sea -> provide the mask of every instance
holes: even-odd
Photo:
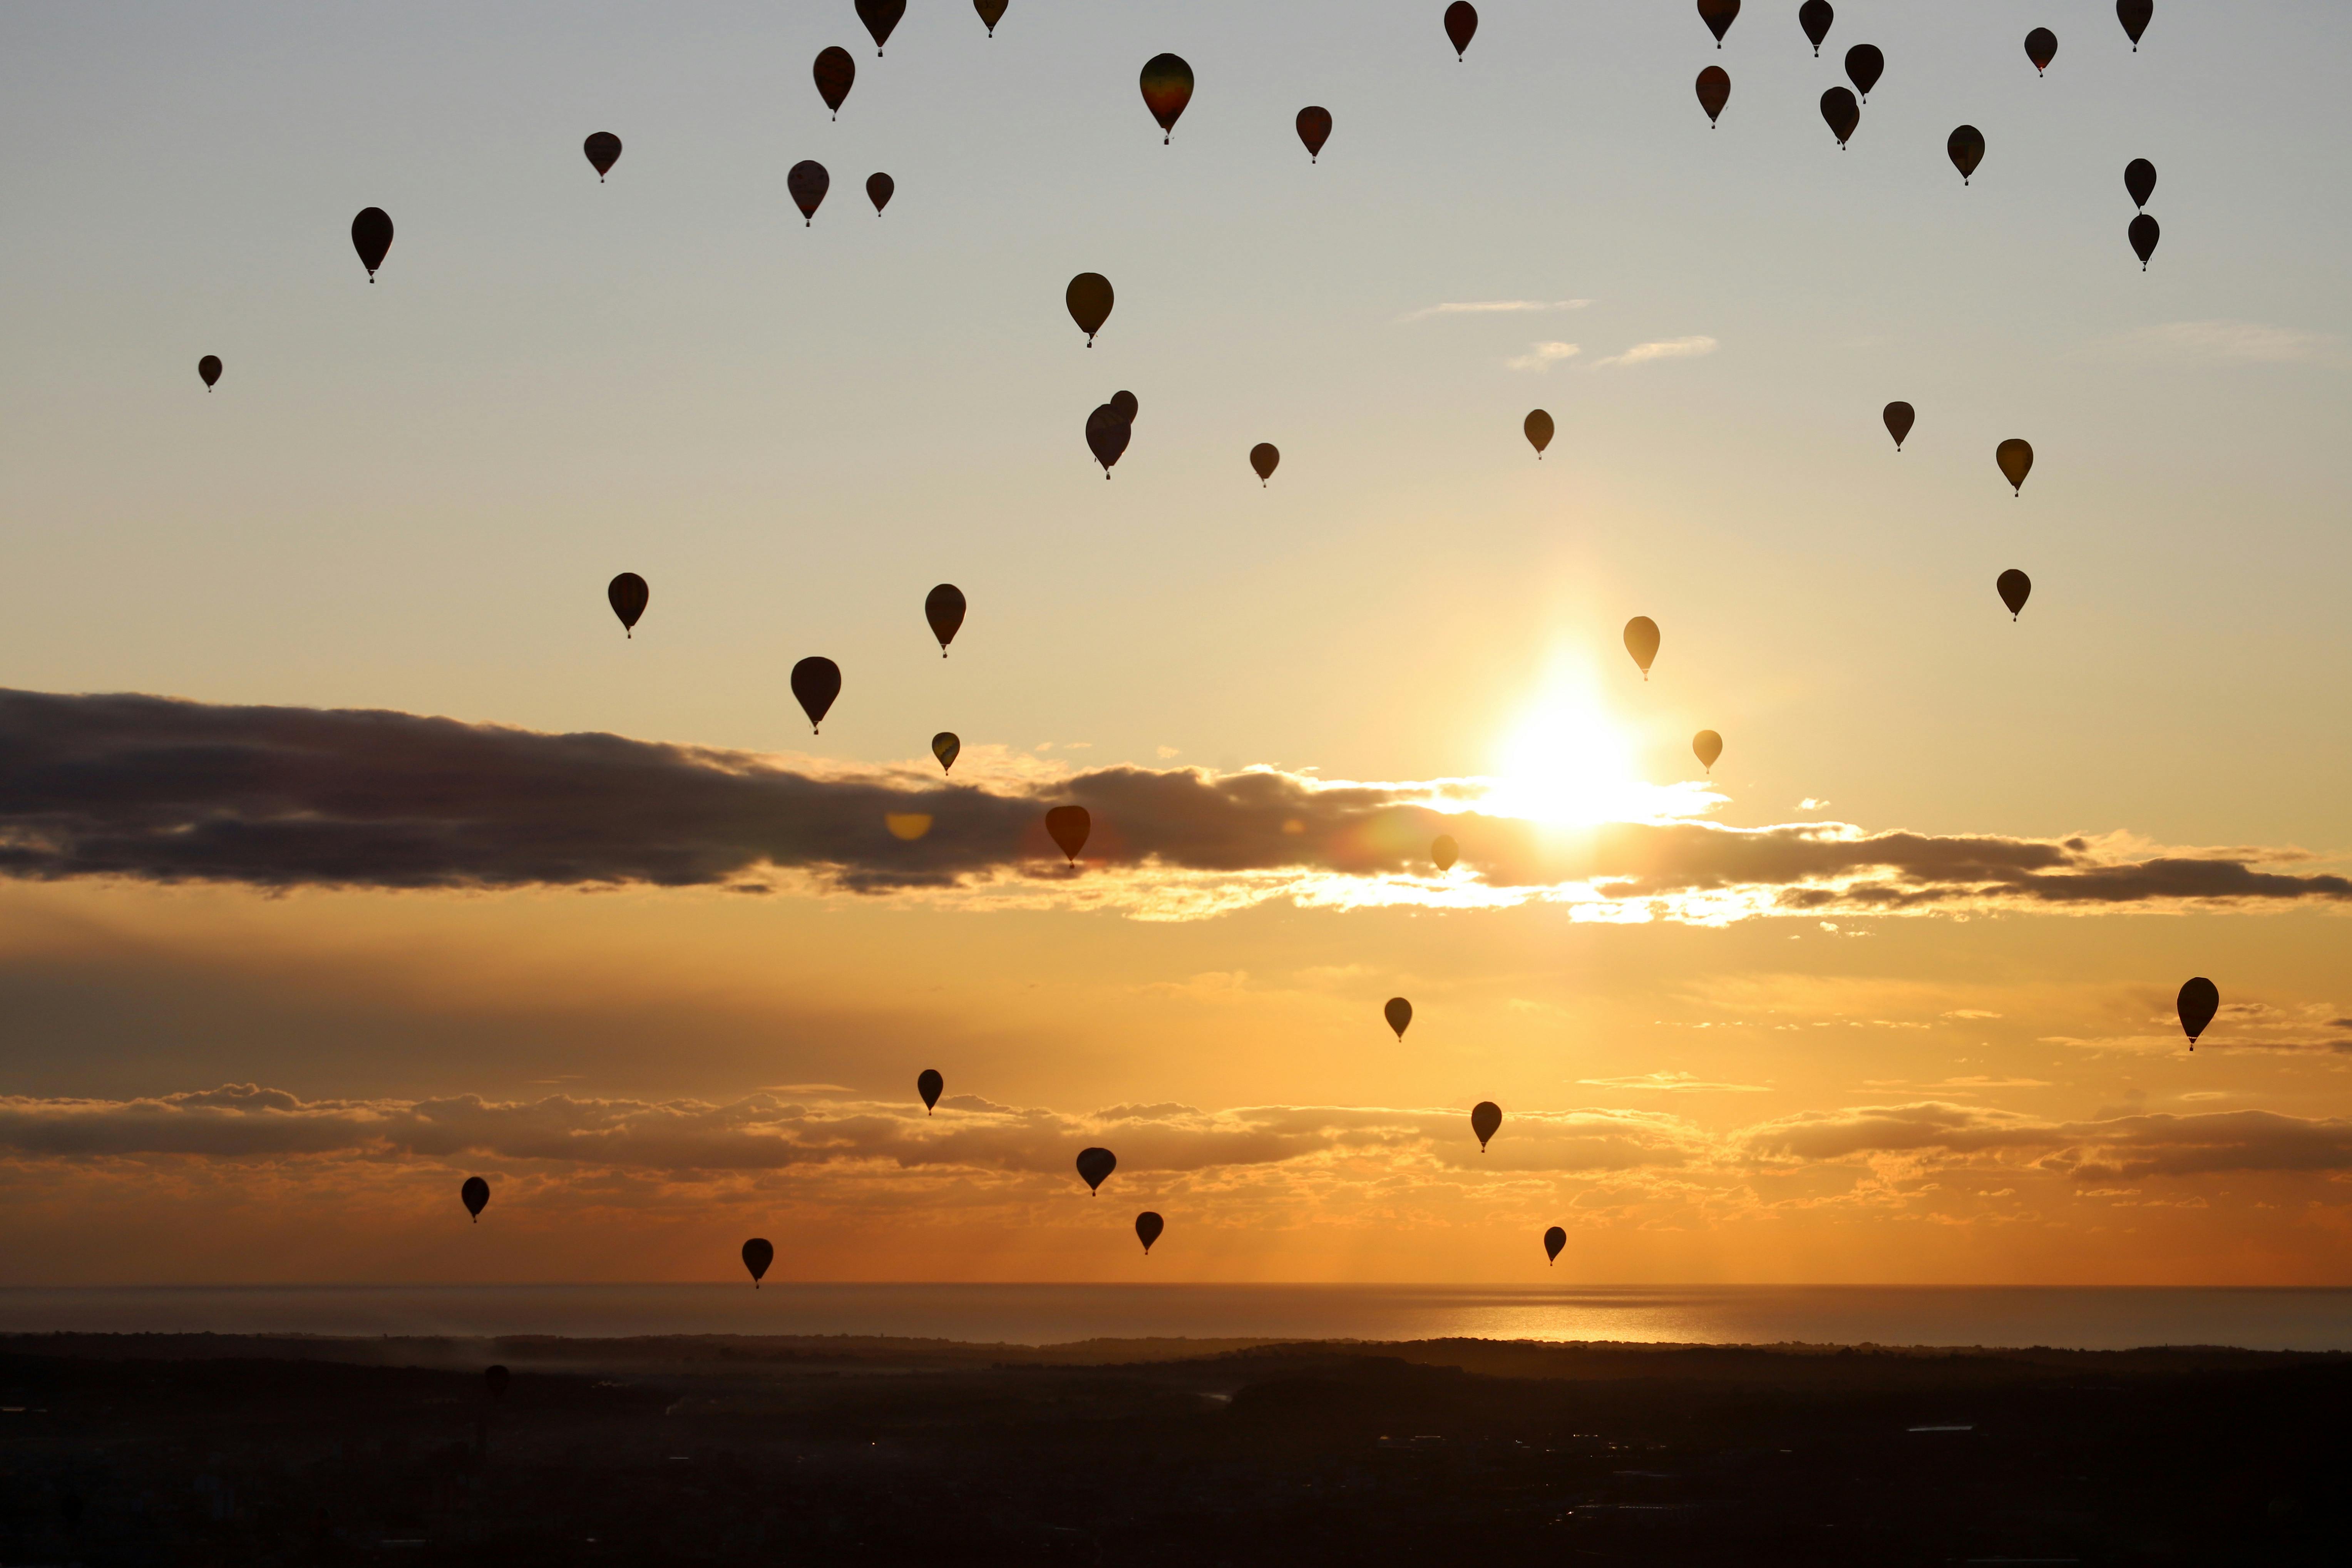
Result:
[[[1357,1285],[776,1284],[686,1285],[0,1287],[0,1333],[85,1332],[438,1336],[865,1335],[1043,1346],[1103,1339],[1406,1341],[1459,1337],[1558,1342],[2114,1349],[2194,1345],[2267,1350],[2352,1351],[2352,1289],[1621,1286],[1549,1289]]]

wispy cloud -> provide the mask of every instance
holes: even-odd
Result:
[[[1423,308],[1399,318],[1403,323],[1443,315],[1528,313],[1570,310],[1585,308],[1591,301],[1582,299],[1553,300],[1520,300],[1445,302]]]
[[[2210,362],[2270,363],[2308,362],[2330,356],[2338,341],[2332,335],[2236,320],[2204,320],[2148,325],[2108,342],[2106,348],[2130,356]]]
[[[1576,1080],[1580,1085],[1612,1089],[1668,1092],[1696,1091],[1715,1092],[1769,1092],[1767,1086],[1700,1081],[1689,1073],[1662,1071],[1646,1074]]]
[[[1595,368],[1610,366],[1630,366],[1659,360],[1700,357],[1713,353],[1718,346],[1717,341],[1709,336],[1695,335],[1671,340],[1650,342],[1637,344],[1619,354],[1594,361]]]
[[[1560,342],[1545,342],[1533,344],[1529,353],[1507,360],[1507,367],[1515,370],[1540,372],[1580,354],[1581,351],[1579,344]]]

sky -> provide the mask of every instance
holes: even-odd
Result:
[[[1492,2],[1458,61],[1432,0],[1013,1],[992,38],[961,0],[914,4],[878,58],[847,0],[803,5],[11,5],[0,18],[0,566],[14,592],[0,627],[0,1283],[730,1279],[755,1233],[783,1279],[2352,1284],[2352,728],[2343,181],[2352,15],[2322,4],[2161,5],[2137,54],[2097,0],[1843,5],[1817,60],[1787,4],[1747,6],[1718,50],[1690,6]],[[1889,62],[1843,151],[1816,106],[1860,41]],[[1197,92],[1165,145],[1136,77],[1163,49],[1192,64]],[[1123,388],[1139,400],[1132,442],[1107,481],[1082,438],[1088,412]],[[838,661],[844,692],[814,734],[786,677],[809,654]],[[2157,164],[2153,263],[2131,255],[2124,163]],[[2193,1054],[2173,1014],[2185,979],[2210,976],[2224,1005]],[[1062,295],[1092,269],[1118,299],[1091,349]],[[373,285],[347,232],[368,205],[398,226]],[[941,581],[971,605],[944,661],[920,610]],[[1094,827],[1076,867],[1050,846],[1044,812],[1079,803]],[[837,43],[858,73],[836,121],[809,71]],[[624,569],[652,586],[632,637],[603,594]],[[784,192],[803,158],[833,174],[810,223]],[[1989,150],[1964,186],[1943,144],[1966,121]],[[1734,87],[1711,130],[1691,81],[1719,63]],[[1635,615],[1663,630],[1646,679],[1620,640]],[[1097,1197],[1071,1170],[1089,1143],[1120,1157]],[[1309,102],[1336,122],[1317,163],[1291,128]],[[1992,460],[2012,436],[2037,454],[2020,494]],[[580,152],[594,130],[625,144],[603,184]],[[2034,584],[2013,622],[1992,584],[2010,567]],[[1898,397],[1919,411],[1899,454],[1879,416]],[[1148,1259],[1127,1229],[1143,1207],[1170,1224]],[[479,1226],[455,1201],[468,1173],[494,1186]],[[2037,24],[2061,39],[2043,78],[2021,47]],[[1506,1120],[1482,1153],[1466,1112],[1485,1100]],[[1538,460],[1520,426],[1539,406],[1559,432]]]

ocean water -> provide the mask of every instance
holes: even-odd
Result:
[[[2352,1350],[2352,1289],[1820,1287],[1437,1288],[1409,1286],[1280,1286],[782,1284],[694,1285],[0,1288],[0,1332],[91,1331],[434,1335],[854,1334],[1046,1345],[1102,1338],[1419,1340],[1443,1337],[1694,1343],[1789,1343],[2111,1349],[2192,1344],[2260,1349]]]

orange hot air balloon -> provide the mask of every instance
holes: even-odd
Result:
[[[1264,489],[1281,460],[1278,449],[1272,443],[1259,443],[1252,448],[1249,458],[1253,469],[1261,479]]]
[[[965,597],[954,584],[942,584],[935,586],[926,597],[924,611],[929,628],[941,647],[943,658],[947,657],[946,650],[956,636],[965,618],[967,606]]]
[[[895,193],[895,181],[888,174],[878,172],[869,176],[866,185],[866,192],[878,217],[889,203]]]
[[[1078,1173],[1087,1183],[1091,1193],[1097,1192],[1101,1184],[1115,1170],[1117,1163],[1116,1155],[1106,1148],[1090,1147],[1080,1152],[1075,1162]]]
[[[1886,405],[1883,412],[1883,419],[1899,451],[1916,422],[1916,411],[1908,402],[1895,401]]]
[[[1164,1221],[1161,1215],[1152,1210],[1139,1214],[1135,1222],[1135,1231],[1148,1257],[1153,1245],[1164,1232]]]
[[[2006,607],[2010,608],[2014,622],[2020,616],[2032,593],[2032,583],[2027,574],[2014,568],[2003,571],[1997,580],[1997,592]]]
[[[1444,14],[1444,27],[1449,40],[1457,50],[1457,62],[1462,60],[1477,30],[1479,19],[1475,6],[1464,0],[1454,0]]]
[[[1555,433],[1555,426],[1551,416],[1545,410],[1538,408],[1530,412],[1523,423],[1524,434],[1541,459]]]
[[[2139,41],[2153,17],[2153,0],[2117,0],[2116,12],[2120,23],[2133,45],[2133,52],[2137,52]]]
[[[1045,823],[1049,836],[1073,866],[1090,837],[1091,824],[1090,815],[1085,807],[1076,805],[1064,805],[1052,808],[1046,813]]]
[[[1114,290],[1108,279],[1099,273],[1085,272],[1073,278],[1066,289],[1066,305],[1076,324],[1087,334],[1088,346],[1111,312],[1115,302]]]
[[[942,767],[943,773],[950,772],[961,749],[960,737],[953,732],[942,731],[934,735],[931,743],[932,752]]]
[[[2033,466],[2034,454],[2030,443],[2021,438],[2011,438],[2000,441],[1996,451],[1996,460],[2000,471],[2012,484],[2014,492],[2021,496],[2021,487]]]
[[[1696,79],[1696,89],[1697,98],[1713,128],[1727,102],[1731,89],[1731,82],[1727,72],[1718,66],[1709,66],[1701,71]]]
[[[1172,140],[1172,128],[1186,109],[1194,90],[1194,76],[1188,63],[1172,53],[1161,53],[1147,62],[1139,76],[1139,87],[1147,107],[1163,131],[1163,145]]]
[[[1318,106],[1310,106],[1300,110],[1296,118],[1296,129],[1302,142],[1309,152],[1311,163],[1319,161],[1319,153],[1328,141],[1333,128],[1333,121],[1329,110]]]
[[[583,153],[600,176],[600,184],[616,163],[623,151],[621,140],[610,132],[600,132],[588,136],[583,142]]]
[[[1008,0],[974,0],[975,9],[988,29],[989,36],[992,38],[993,28],[1004,15],[1007,9]]]
[[[1502,1113],[1497,1106],[1490,1101],[1481,1101],[1471,1112],[1472,1128],[1479,1140],[1482,1152],[1486,1151],[1486,1144],[1499,1128],[1502,1119]]]
[[[1563,1227],[1556,1226],[1546,1230],[1542,1242],[1547,1254],[1548,1266],[1554,1262],[1566,1245],[1567,1237]]]
[[[1954,165],[1963,175],[1965,187],[1981,162],[1987,147],[1982,134],[1975,126],[1964,124],[1954,130],[1948,140],[1948,155]]]
[[[809,160],[797,163],[789,172],[787,177],[788,192],[804,216],[804,226],[813,226],[813,217],[829,190],[829,174],[822,163]]]
[[[207,390],[211,390],[220,378],[223,369],[222,361],[215,355],[206,354],[200,359],[198,365],[199,376]]]
[[[1627,622],[1623,634],[1624,644],[1629,653],[1641,669],[1645,680],[1660,646],[1661,638],[1660,632],[1654,621],[1645,616],[1637,616]]]
[[[881,56],[887,38],[906,11],[906,0],[856,0],[855,9],[877,46],[877,58]]]
[[[821,723],[841,690],[842,678],[838,666],[827,657],[813,656],[797,661],[790,675],[790,689],[812,721],[814,733],[821,733]]]
[[[837,121],[837,112],[854,86],[856,72],[855,60],[845,49],[835,46],[826,47],[815,58],[813,70],[814,83],[822,98]]]
[[[1714,763],[1720,758],[1724,744],[1719,734],[1710,730],[1701,730],[1694,738],[1692,749],[1705,769],[1710,773]]]
[[[1719,50],[1727,31],[1740,11],[1741,0],[1697,0],[1698,14],[1716,39]]]
[[[1458,858],[1458,847],[1455,840],[1450,836],[1441,835],[1433,841],[1431,851],[1432,861],[1441,874],[1449,871]]]
[[[2031,62],[2036,67],[2038,76],[2044,73],[2057,52],[2058,41],[2054,33],[2045,27],[2035,27],[2027,35],[2024,43],[2025,51]]]
[[[608,585],[608,601],[614,612],[625,626],[625,633],[633,638],[633,628],[641,617],[649,601],[649,589],[645,580],[635,573],[625,572],[616,575]]]
[[[2218,1012],[2220,998],[2217,986],[2209,979],[2200,976],[2192,978],[2184,984],[2179,994],[2177,1006],[2180,1023],[2189,1038],[2190,1050]]]
[[[475,1176],[466,1179],[461,1187],[461,1201],[476,1223],[489,1200],[490,1189],[483,1178]]]
[[[1384,1017],[1401,1042],[1412,1019],[1412,1006],[1407,999],[1401,997],[1392,997],[1384,1005],[1383,1013]]]
[[[774,1249],[772,1244],[764,1238],[754,1237],[746,1241],[740,1250],[741,1259],[754,1281],[755,1290],[773,1260]]]

